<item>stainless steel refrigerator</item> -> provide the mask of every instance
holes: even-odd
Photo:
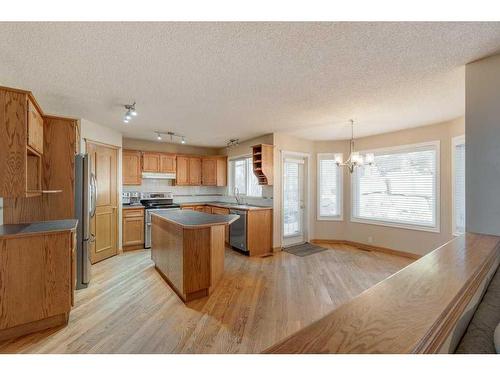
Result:
[[[76,289],[82,289],[87,287],[90,281],[90,249],[91,243],[95,241],[95,237],[90,233],[90,219],[95,215],[96,203],[96,187],[95,176],[91,173],[90,162],[90,158],[88,154],[79,154],[75,156],[75,218],[78,219],[77,236],[77,284]]]

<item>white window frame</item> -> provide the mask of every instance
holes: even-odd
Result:
[[[230,162],[234,162],[238,160],[249,159],[247,158],[252,158],[252,154],[247,154],[243,155],[235,156],[228,159],[227,165],[229,177],[228,182],[229,180],[228,191],[228,196],[233,197],[234,197],[235,178],[235,174]],[[242,196],[252,198],[263,198],[263,193],[261,189],[261,195],[259,196],[243,194],[240,195]]]
[[[440,149],[440,140],[433,141],[411,144],[367,150],[360,150],[359,154],[373,153],[373,154],[390,152],[394,151],[409,150],[416,148],[428,146],[432,146],[436,148],[436,176],[435,187],[436,203],[434,208],[435,222],[435,227],[420,225],[416,225],[380,220],[357,218],[354,216],[355,206],[355,194],[354,190],[355,184],[354,174],[351,174],[351,222],[390,227],[427,232],[440,233],[440,192],[441,188],[440,177],[440,166],[441,162]]]
[[[452,138],[451,151],[451,171],[452,193],[451,197],[452,215],[452,232],[453,236],[459,236],[463,234],[457,231],[456,224],[455,216],[456,212],[455,207],[455,196],[456,192],[455,179],[455,157],[456,151],[455,149],[457,145],[465,144],[465,135],[461,135]]]
[[[339,171],[337,181],[338,186],[337,187],[338,195],[339,215],[333,216],[320,216],[320,210],[321,184],[320,161],[323,160],[334,160],[335,156],[335,153],[317,153],[317,198],[316,202],[317,216],[318,221],[344,221],[343,212],[343,177],[344,167],[338,167]]]

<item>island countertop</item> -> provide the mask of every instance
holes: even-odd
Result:
[[[61,232],[70,230],[75,230],[77,226],[78,221],[75,219],[69,219],[65,220],[57,220],[37,222],[30,223],[24,224],[8,224],[0,225],[0,239],[21,236],[38,235],[36,234],[44,233]]]
[[[171,210],[169,211],[152,213],[152,215],[157,216],[164,220],[168,221],[184,228],[199,228],[208,227],[216,225],[229,225],[238,219],[239,215],[230,214],[228,215],[217,215],[188,210]]]

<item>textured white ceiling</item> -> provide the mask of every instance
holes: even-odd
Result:
[[[222,147],[229,138],[245,139],[274,131],[284,131],[311,139],[340,139],[349,137],[348,118],[355,118],[357,137],[448,120],[464,114],[464,64],[500,50],[500,23],[0,23],[0,84],[32,90],[46,112],[85,118],[121,131],[128,137],[154,139],[153,130],[173,131],[186,135],[190,144]],[[123,104],[137,101],[139,116],[128,125],[123,124]]]

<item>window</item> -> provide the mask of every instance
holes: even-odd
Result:
[[[317,216],[318,220],[342,220],[342,169],[337,166],[334,159],[334,154],[318,154],[318,173],[318,189]]]
[[[229,162],[230,176],[230,189],[229,194],[234,194],[234,188],[237,188],[241,195],[260,197],[262,196],[262,186],[258,185],[258,180],[253,172],[252,159],[251,157],[245,157],[232,160]]]
[[[352,221],[439,232],[439,189],[439,142],[432,142],[427,144],[411,145],[387,149],[374,150],[374,165],[356,168],[352,176],[353,198]]]
[[[453,180],[452,184],[453,188],[453,234],[458,235],[465,232],[465,209],[466,211],[465,202],[465,137],[463,136],[453,138],[452,147],[452,166]]]

